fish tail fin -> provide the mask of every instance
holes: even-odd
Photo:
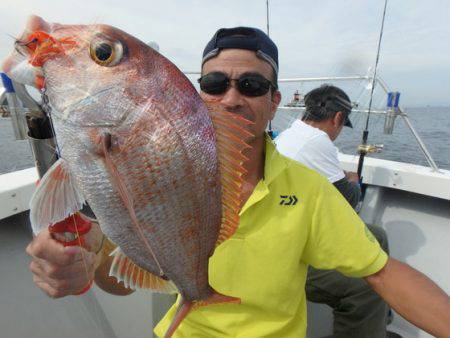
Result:
[[[213,292],[209,297],[203,300],[198,301],[194,302],[192,309],[193,310],[194,310],[200,307],[216,304],[232,303],[239,304],[241,303],[241,299],[236,297],[228,296],[220,293],[214,290],[212,290]]]
[[[182,321],[187,315],[191,310],[194,302],[183,299],[182,300],[174,317],[164,337],[165,338],[171,338],[173,334],[176,330]]]
[[[241,300],[238,298],[224,295],[212,289],[212,294],[204,300],[194,302],[183,299],[182,300],[172,321],[164,337],[165,338],[171,338],[173,334],[179,326],[183,319],[192,311],[200,307],[216,304],[231,303],[235,303],[240,304]]]

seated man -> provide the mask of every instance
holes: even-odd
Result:
[[[332,141],[336,139],[344,126],[353,127],[348,117],[351,111],[351,102],[345,92],[335,86],[324,85],[309,92],[305,97],[306,111],[301,120],[295,120],[291,126],[280,134],[275,141],[278,149],[282,154],[297,161],[322,174],[335,186],[355,209],[361,197],[361,190],[358,183],[359,179],[356,173],[343,171],[337,156],[338,150]]]
[[[343,172],[337,155],[338,151],[333,142],[338,136],[344,126],[353,127],[348,117],[352,107],[349,97],[339,88],[329,85],[324,85],[309,92],[305,97],[306,111],[301,120],[297,120],[276,139],[277,148],[284,155],[293,159],[322,174],[339,190],[353,208],[357,206],[361,196],[361,191],[357,174],[352,172]],[[334,318],[334,337],[386,337],[388,306],[376,292],[362,279],[347,277],[334,270],[318,270],[310,267],[306,285],[307,299],[314,302],[327,304],[333,308]],[[379,227],[367,225],[385,251],[388,252],[387,236],[383,229]]]

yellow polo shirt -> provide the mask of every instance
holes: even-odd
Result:
[[[218,247],[209,261],[209,281],[211,286],[220,293],[242,299],[240,304],[219,304],[198,308],[187,315],[173,335],[174,338],[215,337],[284,337],[305,337],[307,321],[306,311],[305,286],[308,264],[320,269],[335,269],[348,276],[359,277],[370,275],[380,270],[387,263],[387,256],[361,220],[333,185],[320,175],[302,165],[283,156],[276,151],[273,142],[267,137],[264,179],[259,182],[241,211],[239,228],[233,236]],[[162,338],[170,324],[179,303],[179,298],[155,329],[157,336]]]

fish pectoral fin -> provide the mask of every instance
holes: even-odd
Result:
[[[251,147],[244,141],[253,135],[246,127],[254,123],[234,113],[228,112],[215,102],[207,102],[207,104],[216,133],[217,147],[222,188],[222,219],[221,226],[218,238],[216,242],[216,247],[231,237],[235,232],[239,225],[239,213],[243,203],[242,188],[244,181],[243,177],[246,172],[244,164],[248,159],[243,152]]]
[[[52,165],[40,181],[35,192],[32,197],[30,203],[30,215],[31,225],[35,235],[50,225],[60,221],[80,210],[85,202],[83,195],[78,188],[68,165],[64,160],[60,158]]]
[[[142,289],[149,289],[156,292],[163,293],[177,293],[179,292],[174,283],[170,280],[166,280],[151,273],[137,265],[128,258],[118,246],[110,255],[113,256],[113,261],[110,270],[109,275],[115,277],[119,282],[123,282],[124,286],[133,290]]]

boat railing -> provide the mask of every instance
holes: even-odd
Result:
[[[405,110],[399,106],[395,111],[389,110],[370,110],[370,114],[379,115],[384,115],[386,120],[387,118],[395,119],[396,115],[401,117],[417,142],[420,149],[431,169],[436,172],[440,172],[438,167],[432,156],[428,150],[425,144],[413,126]],[[280,83],[296,83],[315,82],[320,83],[346,81],[353,81],[362,80],[367,81],[367,84],[372,84],[373,77],[368,75],[363,76],[347,76],[325,77],[306,77],[282,78],[277,81]],[[386,83],[378,75],[375,79],[375,86],[378,85],[387,96],[390,90]],[[294,107],[280,106],[277,110],[284,111],[297,111],[301,112],[306,109],[303,107]],[[351,113],[369,113],[368,109],[353,108]]]

